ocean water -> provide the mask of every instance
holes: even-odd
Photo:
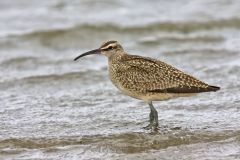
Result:
[[[16,0],[0,0],[0,135],[0,159],[40,159],[44,160],[77,159],[185,159],[235,160],[240,159],[240,15],[240,1],[234,0],[174,0],[168,1],[158,0],[143,1],[111,0],[75,0],[71,1],[63,0],[40,1]],[[205,93],[194,96],[153,103],[159,114],[160,133],[156,133],[142,129],[148,122],[149,106],[143,102],[123,95],[113,86],[108,78],[106,57],[100,56],[89,56],[74,63],[73,59],[78,55],[86,51],[99,47],[103,41],[114,39],[120,42],[128,53],[151,57],[164,61],[212,85],[220,86],[221,90],[214,93]]]

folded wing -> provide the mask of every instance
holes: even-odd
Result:
[[[139,56],[131,55],[131,56],[127,55],[123,56],[121,60],[116,68],[119,68],[114,72],[118,75],[115,76],[118,77],[119,81],[124,88],[135,91],[142,92],[165,93],[198,93],[203,92],[216,91],[221,88],[215,86],[211,86],[191,76],[186,74],[179,70],[163,62],[149,58]]]

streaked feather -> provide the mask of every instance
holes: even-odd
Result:
[[[136,55],[120,54],[122,55],[117,55],[113,57],[112,62],[110,67],[111,75],[114,76],[115,82],[120,84],[123,87],[131,91],[146,93],[148,92],[153,93],[197,93],[204,92],[215,91],[219,89],[219,87],[211,86],[173,67],[165,63],[151,58],[138,56]]]

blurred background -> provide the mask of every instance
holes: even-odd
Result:
[[[140,0],[47,0],[43,1],[31,0],[0,0],[0,7],[0,159],[130,159],[203,159],[212,159],[225,160],[240,159],[240,15],[240,1],[234,0],[152,0],[148,1]],[[221,90],[215,93],[208,93],[200,94],[194,97],[182,98],[154,103],[159,113],[159,120],[161,133],[154,134],[141,128],[148,124],[149,107],[144,103],[123,95],[113,86],[108,78],[106,57],[100,56],[89,56],[74,63],[73,59],[78,55],[86,51],[97,48],[106,40],[116,40],[120,42],[128,53],[152,57],[166,62],[210,84],[220,86]]]

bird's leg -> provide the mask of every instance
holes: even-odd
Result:
[[[152,103],[152,102],[147,103],[149,104],[151,111],[153,115],[155,121],[154,128],[155,129],[159,128],[158,127],[158,113],[156,109],[154,107]]]
[[[150,111],[149,118],[150,124],[147,126],[143,128],[146,129],[151,129],[153,126],[154,124],[154,129],[157,129],[158,127],[158,113],[156,109],[154,107],[152,103],[153,102],[148,102],[148,103],[150,107]],[[155,125],[154,123],[155,120]]]
[[[151,125],[153,124],[154,120],[154,114],[152,110],[151,109],[149,116],[149,121]]]
[[[142,128],[146,129],[151,129],[153,125],[154,119],[154,114],[152,110],[150,110],[149,119],[150,124],[149,124],[145,127]]]

